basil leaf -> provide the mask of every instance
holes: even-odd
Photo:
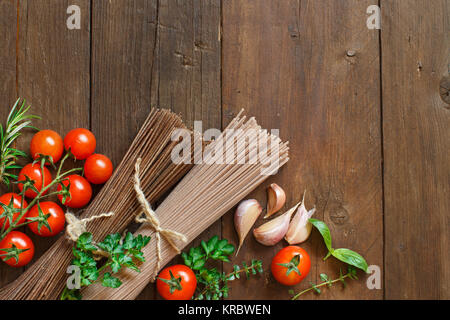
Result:
[[[324,240],[326,246],[329,251],[331,252],[333,251],[332,247],[332,243],[330,231],[327,225],[322,221],[315,219],[310,218],[309,221],[314,227],[318,229]]]
[[[339,248],[341,249],[335,249],[332,253],[333,256],[339,260],[363,270],[367,273],[368,273],[368,265],[364,258],[359,254],[356,252],[349,249],[343,248]]]

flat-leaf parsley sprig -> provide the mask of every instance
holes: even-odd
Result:
[[[90,285],[95,282],[101,281],[101,284],[106,287],[117,288],[121,286],[122,282],[119,278],[112,276],[117,273],[123,268],[128,268],[140,273],[140,271],[135,262],[136,260],[144,263],[145,259],[142,250],[150,241],[150,237],[139,235],[135,237],[132,233],[128,232],[124,238],[119,233],[107,235],[103,241],[98,243],[93,242],[91,233],[85,231],[78,239],[72,250],[74,257],[71,264],[80,267],[80,288],[76,289],[71,289],[65,288],[61,296],[61,300],[80,300],[82,297],[80,289]],[[107,254],[107,261],[99,268],[98,263],[95,259],[95,255],[99,250]],[[101,276],[102,271],[106,270],[108,267],[111,272],[106,272]]]

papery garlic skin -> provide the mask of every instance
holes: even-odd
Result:
[[[243,243],[245,238],[252,227],[261,213],[262,212],[262,208],[258,201],[254,199],[248,199],[250,200],[245,200],[240,203],[236,209],[234,217],[234,222],[236,231],[239,237],[239,245],[235,255],[237,255]]]
[[[260,243],[267,246],[272,246],[281,241],[286,234],[288,230],[291,217],[300,203],[298,203],[293,207],[285,213],[268,222],[253,230],[254,238]]]
[[[307,240],[311,234],[312,226],[309,220],[316,211],[315,207],[308,211],[304,204],[304,196],[301,204],[289,225],[288,231],[287,231],[285,239],[288,243],[292,245],[301,243]]]
[[[268,218],[269,217],[280,210],[284,205],[286,201],[286,196],[285,192],[280,186],[275,183],[272,183],[267,190],[268,199],[267,206],[267,212],[264,218]]]

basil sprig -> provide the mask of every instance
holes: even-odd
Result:
[[[344,248],[334,249],[332,247],[332,240],[330,231],[327,225],[322,221],[315,219],[310,218],[309,221],[320,233],[328,250],[328,254],[325,256],[324,261],[331,255],[341,261],[358,268],[368,273],[368,265],[365,259],[361,255],[356,252],[349,249]]]

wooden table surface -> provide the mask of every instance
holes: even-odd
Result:
[[[335,246],[351,248],[363,254],[371,265],[380,266],[382,289],[368,290],[365,275],[343,290],[339,286],[323,290],[322,296],[306,295],[305,299],[450,299],[449,236],[450,190],[450,107],[449,103],[450,35],[450,0],[378,0],[382,17],[381,30],[369,29],[366,24],[368,7],[378,1],[366,0],[178,0],[28,0],[0,0],[0,118],[3,123],[9,108],[18,96],[26,98],[43,118],[37,125],[64,134],[74,127],[89,127],[97,136],[98,152],[108,154],[117,165],[152,106],[162,106],[181,114],[187,125],[202,119],[204,129],[224,127],[242,107],[266,128],[280,129],[282,139],[290,141],[291,160],[276,177],[272,177],[251,195],[266,205],[265,187],[274,181],[286,190],[288,198],[285,209],[297,202],[307,188],[306,205],[318,207],[316,217],[328,222]],[[230,297],[236,299],[287,299],[287,288],[275,283],[268,270],[271,258],[285,243],[263,248],[250,235],[235,262],[259,258],[263,260],[266,272],[261,279],[234,281]],[[304,247],[312,256],[312,268],[308,278],[294,289],[304,288],[323,272],[336,277],[341,264],[331,259],[321,261],[326,252],[319,235],[315,231]],[[203,240],[217,233],[237,243],[231,212],[201,235]],[[81,29],[70,30],[66,27],[67,7],[74,4],[81,8]],[[7,284],[24,270],[0,266],[0,284]],[[150,284],[139,298],[158,298],[154,286]],[[38,254],[43,252],[54,240],[36,240]],[[19,145],[26,148],[31,136],[24,136]]]

